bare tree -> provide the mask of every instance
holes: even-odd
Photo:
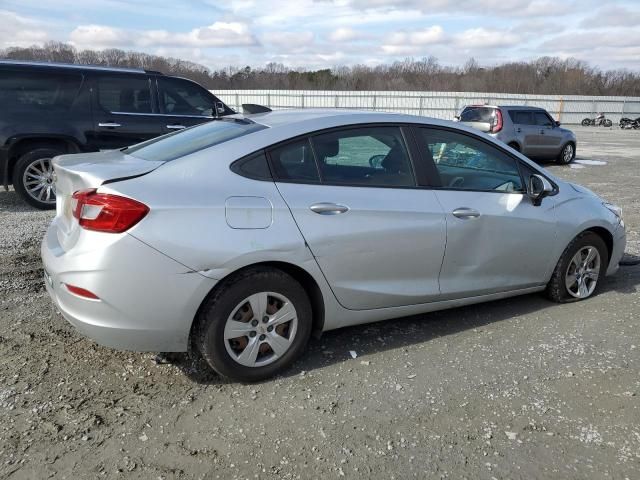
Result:
[[[293,69],[279,63],[269,63],[263,67],[223,67],[217,70],[211,70],[201,65],[185,60],[117,49],[79,51],[72,45],[59,42],[50,42],[41,46],[11,47],[0,51],[0,58],[9,59],[141,68],[189,78],[211,89],[274,89],[373,90],[470,91],[506,93],[640,96],[640,73],[626,70],[613,70],[603,71],[580,60],[570,58],[542,57],[529,62],[511,62],[493,66],[482,66],[475,58],[471,58],[461,67],[442,66],[433,55],[419,59],[409,58],[386,65],[370,66],[364,65],[340,66],[330,69],[311,70]]]

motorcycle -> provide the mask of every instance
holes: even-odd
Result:
[[[610,119],[607,119],[603,113],[598,113],[595,118],[585,118],[581,121],[583,126],[598,126],[611,127],[613,123]]]
[[[633,119],[625,117],[624,117],[620,119],[619,126],[622,129],[640,129],[640,117]]]

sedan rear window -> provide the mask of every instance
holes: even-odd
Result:
[[[494,117],[495,113],[494,108],[488,107],[481,107],[471,106],[465,108],[461,114],[460,119],[461,122],[476,122],[491,123]]]
[[[231,119],[213,121],[156,138],[124,149],[125,153],[144,160],[167,162],[228,141],[266,128],[264,125]]]

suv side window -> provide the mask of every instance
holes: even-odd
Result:
[[[276,178],[280,180],[291,181],[297,181],[305,183],[319,183],[319,176],[312,150],[308,139],[304,139],[295,141],[273,149],[269,152],[271,162],[272,170]]]
[[[419,128],[420,142],[427,160],[432,160],[440,177],[442,188],[448,189],[482,191],[517,192],[524,192],[523,185],[518,167],[517,161],[498,149],[470,136],[450,131],[431,128]]]
[[[341,130],[313,136],[312,143],[322,178],[322,183],[351,185],[412,187],[416,184],[408,152],[399,127],[378,126]]]
[[[509,114],[513,123],[517,125],[534,125],[533,120],[531,114],[531,112],[527,111],[509,111]]]
[[[0,74],[0,102],[1,108],[11,111],[49,111],[58,112],[70,110],[80,90],[83,76],[76,74],[43,74],[39,72],[17,71],[7,71],[3,70]]]
[[[152,113],[152,108],[150,87],[150,83],[147,77],[130,75],[132,76],[98,76],[97,81],[98,99],[98,103],[104,110],[114,113],[118,112],[127,113],[139,113],[141,114]]]
[[[160,106],[162,113],[170,115],[213,116],[215,107],[212,95],[200,86],[188,81],[180,79],[159,77],[157,80],[160,94]]]
[[[553,124],[552,120],[549,117],[545,112],[534,112],[535,124],[535,125],[542,126],[552,126]]]

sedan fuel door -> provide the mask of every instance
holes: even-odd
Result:
[[[403,130],[397,126],[365,126],[331,131],[280,146],[269,152],[271,166],[278,188],[289,207],[302,234],[339,302],[347,309],[362,310],[426,303],[439,299],[438,276],[444,252],[446,230],[443,211],[433,191],[417,187]]]
[[[426,161],[432,163],[439,177],[441,186],[437,191],[437,197],[446,212],[447,226],[447,244],[439,280],[443,299],[461,298],[528,288],[543,285],[548,281],[551,269],[557,260],[548,254],[554,250],[556,234],[555,200],[553,196],[544,199],[540,202],[532,200],[527,194],[521,171],[529,170],[526,176],[537,172],[492,144],[472,135],[447,129],[419,128],[417,132],[418,142]]]

